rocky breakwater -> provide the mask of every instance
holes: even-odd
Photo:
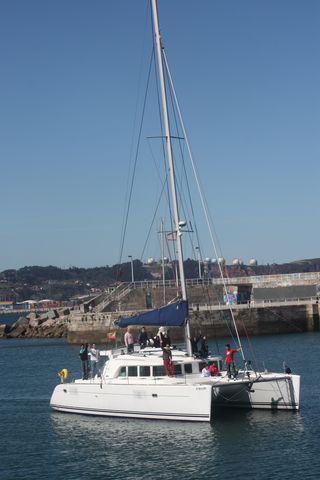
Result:
[[[67,336],[67,321],[70,313],[69,309],[65,309],[61,310],[51,310],[43,314],[31,313],[26,316],[22,316],[15,322],[11,325],[5,324],[0,324],[0,338],[59,338]]]

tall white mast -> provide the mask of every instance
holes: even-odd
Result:
[[[183,300],[187,300],[186,287],[183,261],[182,236],[182,232],[179,223],[179,216],[176,187],[174,167],[172,151],[172,146],[167,102],[167,99],[162,58],[162,49],[160,32],[157,5],[157,0],[152,0],[152,11],[154,28],[156,49],[158,68],[160,86],[162,103],[163,116],[166,144],[167,154],[172,201],[175,227],[176,231],[176,239],[181,287],[182,297]],[[185,340],[188,354],[191,355],[192,351],[190,337],[190,329],[188,319],[186,319],[185,332]]]

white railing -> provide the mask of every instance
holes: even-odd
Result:
[[[205,278],[201,279],[197,278],[193,279],[186,279],[187,286],[206,285],[213,285],[211,284],[221,285],[225,283],[228,285],[245,284],[252,284],[252,285],[268,283],[278,283],[292,285],[300,283],[302,281],[310,281],[320,282],[320,272],[312,272],[310,273],[298,273],[288,274],[266,275],[235,277],[227,277],[223,279],[219,278]],[[143,288],[172,287],[176,287],[176,280],[146,280],[142,281],[136,281],[132,284],[127,282],[126,285],[136,288]]]
[[[318,302],[317,297],[306,297],[308,298],[283,299],[261,300],[253,300],[247,303],[234,304],[230,305],[225,303],[211,304],[193,303],[189,305],[189,309],[192,311],[228,310],[231,307],[233,309],[238,309],[261,308],[265,307],[288,306],[293,306],[311,304],[317,304]]]

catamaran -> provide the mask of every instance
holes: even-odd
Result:
[[[149,325],[166,328],[179,327],[184,328],[186,349],[172,348],[171,352],[174,369],[174,376],[168,376],[163,363],[163,349],[150,346],[127,354],[123,348],[103,351],[105,362],[100,374],[90,379],[77,379],[69,383],[64,382],[56,386],[51,397],[50,405],[54,410],[73,413],[118,417],[210,422],[219,407],[247,408],[256,409],[298,410],[300,405],[300,376],[289,373],[260,372],[253,369],[250,363],[246,361],[235,324],[235,330],[244,365],[232,379],[224,369],[221,356],[213,355],[206,359],[199,358],[192,354],[190,328],[188,316],[188,303],[184,271],[183,248],[182,241],[185,223],[180,219],[169,117],[164,69],[168,67],[160,34],[157,0],[151,0],[155,47],[163,113],[164,134],[170,182],[174,227],[174,235],[178,257],[180,294],[178,299],[158,309],[126,318],[121,318],[115,322],[117,327],[123,328],[132,325],[140,326]],[[208,359],[216,366],[217,376],[202,376],[202,371]],[[167,78],[172,82],[172,76],[167,72]]]

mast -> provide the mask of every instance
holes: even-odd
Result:
[[[162,49],[158,15],[157,0],[152,0],[152,11],[154,28],[156,49],[158,69],[159,79],[161,94],[164,126],[169,174],[174,220],[176,232],[176,240],[180,278],[182,297],[183,300],[187,300],[186,286],[183,261],[182,234],[179,217],[174,167],[170,127],[167,103],[167,99],[163,65],[162,58]],[[192,356],[192,351],[190,337],[190,328],[188,318],[186,318],[185,329],[185,340],[188,354]]]

